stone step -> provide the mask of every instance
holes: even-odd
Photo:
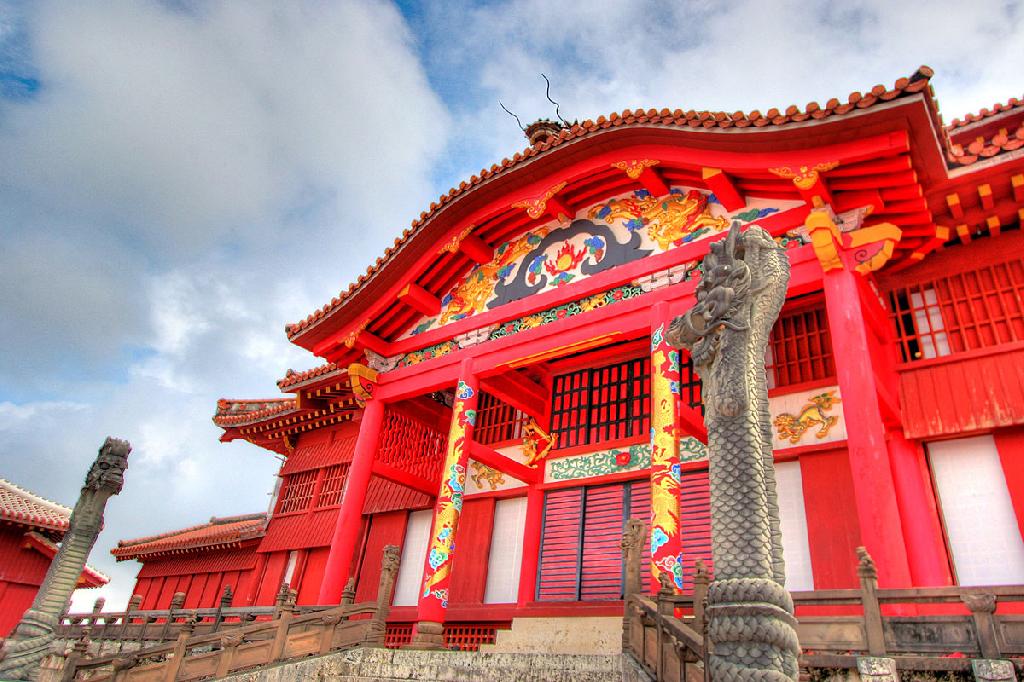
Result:
[[[621,682],[626,677],[631,680],[639,679],[621,654],[603,655],[588,655],[423,651],[362,648],[236,674],[225,678],[236,682],[296,682],[313,679],[324,682],[361,682],[365,680],[415,680],[426,682],[575,682],[582,680],[597,682]]]

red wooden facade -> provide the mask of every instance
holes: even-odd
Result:
[[[58,549],[56,542],[60,542],[69,526],[71,509],[45,499],[0,478],[0,638],[6,637],[19,622],[23,614],[31,605]],[[107,583],[109,579],[88,565],[79,578],[78,587],[83,588],[99,587]]]
[[[1024,252],[1020,227],[1024,204],[1024,106],[1017,102],[944,127],[924,67],[908,79],[821,106],[748,114],[633,110],[568,127],[463,183],[433,204],[353,286],[288,331],[289,338],[327,363],[277,382],[290,399],[220,401],[214,420],[228,441],[241,438],[286,457],[277,499],[261,539],[250,541],[251,572],[235,603],[270,603],[285,579],[304,603],[336,603],[348,577],[361,595],[376,583],[374,556],[389,542],[404,549],[392,620],[402,624],[434,619],[467,626],[533,616],[621,613],[622,578],[618,541],[625,519],[636,515],[652,523],[652,548],[662,545],[659,505],[652,504],[652,432],[665,426],[658,407],[671,400],[671,449],[680,524],[665,541],[681,548],[680,556],[651,562],[651,580],[667,571],[688,591],[699,558],[712,570],[708,480],[698,378],[684,353],[672,379],[657,348],[661,326],[693,304],[699,261],[732,221],[763,227],[790,251],[790,296],[771,338],[766,360],[786,552],[793,589],[853,587],[855,548],[864,544],[876,560],[882,587],[1024,580],[1024,338]],[[971,474],[1001,512],[984,521],[978,493],[953,484]],[[995,546],[1008,553],[992,573],[983,558]],[[413,637],[412,627],[390,636]]]

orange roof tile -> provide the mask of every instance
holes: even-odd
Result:
[[[222,399],[218,400],[216,413],[213,418],[215,424],[222,427],[243,425],[259,421],[271,416],[287,414],[297,409],[296,399],[291,398],[277,398],[273,399],[253,400],[234,400]]]
[[[773,108],[764,113],[757,110],[747,113],[738,111],[733,113],[674,109],[626,110],[571,125],[552,138],[529,147],[507,158],[454,187],[434,202],[406,229],[374,264],[344,291],[301,321],[286,325],[285,330],[289,339],[294,339],[341,307],[347,299],[369,282],[420,230],[426,222],[447,205],[472,188],[512,169],[522,162],[559,145],[591,135],[605,129],[634,125],[656,125],[697,129],[717,129],[778,126],[843,115],[904,96],[922,92],[927,92],[937,127],[942,127],[929,85],[934,70],[922,65],[911,77],[898,79],[891,89],[878,84],[865,93],[852,92],[844,103],[835,98],[828,100],[824,106],[811,101],[802,110],[793,104],[783,111]]]
[[[63,533],[69,529],[71,509],[30,492],[0,477],[0,520]]]
[[[957,118],[952,121],[946,129],[951,133],[955,129],[963,127],[1012,110],[1024,107],[1024,100],[1016,98],[1012,98],[1004,104],[998,103],[994,104],[991,108],[983,108],[977,113],[966,114],[963,119]]]
[[[947,153],[947,159],[950,165],[963,166],[969,166],[980,159],[989,158],[1005,152],[1014,151],[1024,146],[1024,119],[1012,130],[1000,130],[990,137],[976,139],[965,146],[961,144],[951,144]]]
[[[118,561],[171,553],[180,553],[191,550],[216,548],[236,544],[249,539],[262,537],[265,531],[266,514],[261,513],[238,516],[218,518],[213,516],[208,523],[147,537],[119,541],[117,547],[110,552]]]
[[[334,363],[328,363],[323,365],[300,372],[296,372],[292,370],[288,370],[286,376],[277,382],[278,388],[283,389],[303,383],[310,380],[324,376],[336,371],[342,372],[345,369]]]

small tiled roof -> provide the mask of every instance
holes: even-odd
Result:
[[[83,569],[77,584],[77,588],[95,588],[105,585],[110,581],[110,577],[86,563]],[[34,531],[29,531],[25,536],[26,541],[47,557],[52,560],[59,550],[58,545],[50,539]]]
[[[758,110],[747,113],[737,111],[733,113],[674,109],[627,110],[572,125],[559,133],[485,169],[450,190],[429,206],[395,241],[359,279],[325,305],[297,323],[286,325],[285,330],[289,339],[293,339],[338,309],[377,274],[431,218],[448,204],[476,186],[516,167],[521,163],[556,146],[585,137],[606,129],[635,125],[659,126],[711,130],[716,129],[777,127],[843,115],[902,97],[922,92],[928,93],[931,113],[937,126],[942,128],[936,105],[930,91],[929,80],[935,73],[928,66],[921,66],[911,77],[898,79],[891,89],[877,84],[866,93],[852,92],[844,103],[834,97],[823,105],[812,101],[802,109],[793,104],[784,110],[773,108],[763,113]]]
[[[119,541],[117,547],[110,552],[118,561],[164,554],[178,553],[198,549],[211,549],[236,544],[249,539],[262,537],[265,531],[266,514],[261,513],[238,516],[218,518],[213,516],[208,523],[147,537]]]
[[[278,398],[276,399],[248,400],[234,400],[222,399],[218,400],[217,407],[213,420],[216,425],[223,427],[244,425],[262,420],[270,416],[288,413],[298,408],[295,398]]]
[[[977,113],[967,114],[963,119],[957,118],[952,121],[947,128],[951,134],[955,129],[963,127],[1018,108],[1024,107],[1024,100],[1016,98],[1011,98],[1007,103],[996,103],[990,108],[983,108]]]
[[[278,388],[283,389],[303,383],[312,379],[318,378],[339,370],[344,369],[335,363],[329,363],[300,372],[289,370],[285,377],[277,382]]]
[[[72,509],[46,499],[24,489],[0,477],[0,521],[7,521],[31,527],[61,532],[68,531]]]
[[[976,139],[965,146],[961,144],[951,144],[948,153],[947,158],[951,165],[960,166],[969,166],[980,159],[989,158],[1005,152],[1013,151],[1024,147],[1024,119],[1012,130],[1000,130],[990,137]]]

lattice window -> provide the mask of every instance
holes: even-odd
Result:
[[[390,623],[386,625],[385,644],[385,648],[401,648],[410,643],[411,643],[413,626],[411,623]]]
[[[308,508],[312,500],[318,470],[309,470],[288,476],[285,481],[285,487],[278,508],[278,513],[282,514],[301,511]]]
[[[680,381],[682,398],[689,407],[697,409],[703,414],[704,410],[702,399],[702,383],[694,368],[693,364],[692,357],[688,356],[686,362],[681,365],[681,370]]]
[[[553,432],[558,448],[565,448],[646,434],[650,424],[650,357],[646,356],[611,365],[590,369],[584,369],[554,377],[552,422]]]
[[[482,644],[494,644],[496,639],[496,633],[499,628],[496,624],[445,624],[443,634],[443,646],[447,649],[465,651],[477,651]]]
[[[348,472],[349,464],[345,463],[330,466],[325,469],[322,485],[317,502],[317,507],[326,507],[340,504],[346,476]]]
[[[765,360],[769,388],[787,386],[831,378],[835,376],[835,371],[831,341],[826,312],[823,304],[810,308],[803,308],[793,311],[783,311],[771,332]]]
[[[909,286],[895,288],[888,293],[903,360],[907,362],[975,350],[1024,340],[1024,260],[1015,260],[981,267]]]
[[[431,481],[438,479],[446,444],[446,437],[440,432],[399,412],[388,410],[385,415],[381,433],[377,459],[383,463],[404,470]]]
[[[488,445],[522,439],[522,427],[527,418],[524,413],[491,395],[485,392],[481,392],[478,403],[477,420],[474,432],[474,439],[478,442]]]

